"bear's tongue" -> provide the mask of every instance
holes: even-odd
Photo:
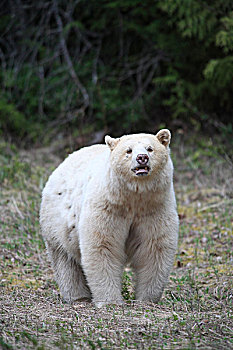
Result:
[[[148,168],[146,167],[144,168],[136,168],[136,175],[148,174]]]

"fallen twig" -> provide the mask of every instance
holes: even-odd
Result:
[[[216,203],[203,207],[198,210],[198,212],[202,212],[207,210],[210,209],[216,208],[220,206],[231,202],[233,200],[231,199],[227,199],[229,200],[224,200],[220,202]]]

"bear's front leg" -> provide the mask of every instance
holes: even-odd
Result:
[[[90,217],[82,216],[79,229],[80,237],[81,263],[90,289],[93,297],[93,301],[98,308],[107,304],[119,304],[123,303],[123,299],[121,293],[122,274],[125,261],[124,242],[125,244],[126,230],[125,225],[116,218],[110,216],[103,213],[95,213],[96,215]]]
[[[132,266],[136,275],[136,299],[142,301],[158,302],[168,281],[169,276],[172,269],[177,246],[178,230],[178,219],[176,214],[172,217],[160,221],[152,220],[137,226],[136,233],[137,241],[140,242],[137,246],[132,257]]]

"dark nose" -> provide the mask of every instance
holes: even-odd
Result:
[[[143,165],[147,164],[148,160],[149,160],[149,158],[147,154],[138,154],[136,160],[139,164]]]

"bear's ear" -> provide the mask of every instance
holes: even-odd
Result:
[[[118,138],[116,138],[118,139],[112,138],[108,135],[105,136],[105,142],[107,146],[108,144],[108,146],[111,150],[111,151],[115,148],[118,143],[120,139]]]
[[[165,147],[169,146],[171,138],[171,134],[169,130],[167,129],[163,129],[159,131],[156,135],[156,136],[160,143],[164,145]]]

